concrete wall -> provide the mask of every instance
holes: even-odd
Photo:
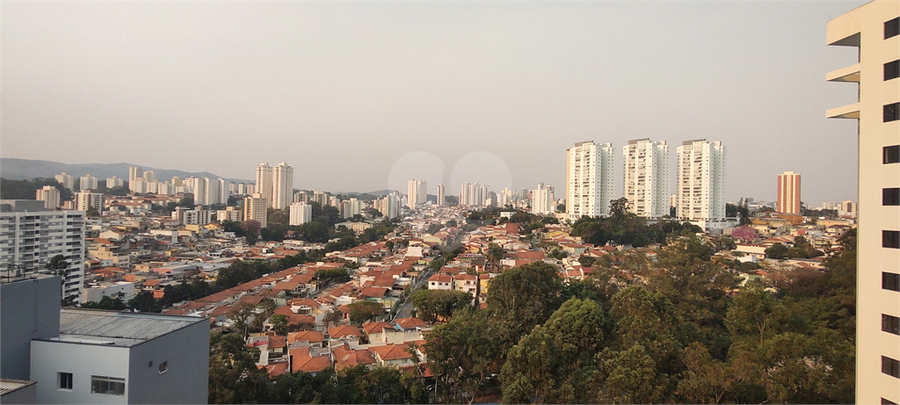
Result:
[[[4,380],[0,382],[0,387],[7,389],[16,388],[3,394],[0,397],[0,403],[7,404],[36,404],[36,394],[37,384],[33,382],[14,380]]]
[[[30,367],[31,339],[57,337],[59,332],[60,320],[60,302],[61,280],[59,276],[34,279],[26,279],[0,284],[0,350],[0,377],[9,379],[28,380],[30,376]]]
[[[127,394],[129,403],[172,404],[184,403],[191,404],[207,403],[209,359],[209,326],[207,322],[200,322],[135,346],[131,348],[128,375],[129,385]],[[167,371],[160,374],[159,365],[167,362]]]
[[[35,340],[31,342],[31,380],[38,382],[37,403],[74,404],[125,404],[134,382],[128,376],[128,348],[87,344]],[[91,375],[125,379],[126,388],[123,396],[91,393]],[[73,390],[57,389],[57,372],[69,372],[73,374]]]

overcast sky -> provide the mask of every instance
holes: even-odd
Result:
[[[726,198],[733,202],[744,196],[774,201],[777,174],[788,170],[802,173],[802,200],[814,207],[827,200],[857,199],[857,137],[855,120],[825,120],[825,109],[855,102],[856,85],[825,82],[826,72],[856,63],[856,49],[825,46],[825,23],[865,2],[440,2],[270,2],[2,2],[2,156],[74,163],[129,163],[160,168],[213,172],[223,177],[253,179],[256,164],[285,162],[294,167],[295,187],[336,191],[405,190],[408,178],[426,178],[430,194],[440,181],[456,194],[462,181],[488,183],[495,191],[507,187],[534,189],[540,182],[556,186],[558,199],[565,196],[565,150],[581,140],[612,143],[616,151],[616,191],[622,194],[622,147],[631,139],[665,140],[670,146],[671,184],[674,192],[676,149],[685,139],[721,140],[726,148]]]

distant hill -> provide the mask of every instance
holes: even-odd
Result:
[[[190,172],[175,170],[154,168],[128,163],[118,163],[106,164],[100,163],[78,164],[68,164],[50,161],[12,158],[0,158],[0,177],[12,180],[22,180],[40,177],[45,178],[52,178],[59,173],[64,172],[77,178],[86,174],[90,174],[101,181],[114,175],[127,181],[129,167],[139,166],[146,170],[154,171],[156,178],[164,182],[175,176],[182,178],[193,177],[220,177],[212,173],[206,172]],[[228,179],[235,182],[253,182],[252,180]]]

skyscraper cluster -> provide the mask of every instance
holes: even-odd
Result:
[[[459,201],[459,205],[475,206],[475,207],[491,205],[495,202],[495,198],[492,198],[492,193],[489,186],[476,183],[467,183],[465,182],[461,185]]]

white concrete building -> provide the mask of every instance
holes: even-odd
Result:
[[[289,225],[295,226],[304,224],[312,220],[312,206],[303,202],[298,202],[290,205]]]
[[[0,263],[16,265],[21,271],[44,270],[52,258],[61,254],[69,266],[61,272],[64,279],[61,294],[62,298],[76,302],[81,302],[84,278],[85,211],[54,210],[50,211],[44,210],[42,202],[22,200],[0,200]]]
[[[103,193],[92,193],[88,190],[84,192],[75,193],[74,199],[75,205],[75,209],[81,211],[86,211],[92,208],[102,211],[103,207]]]
[[[287,208],[291,203],[293,195],[293,168],[284,162],[280,162],[273,170],[272,208],[279,210]]]
[[[273,169],[266,161],[257,167],[256,174],[255,193],[259,194],[261,199],[262,198],[266,200],[267,204],[271,204],[273,192]]]
[[[144,177],[143,176],[143,169],[139,167],[129,167],[129,175],[128,179],[130,192],[136,192],[134,189],[136,181],[143,181]]]
[[[220,192],[219,201],[220,204],[227,204],[229,198],[233,193],[233,186],[228,179],[218,178],[218,187]]]
[[[118,177],[114,175],[106,179],[105,183],[107,188],[110,189],[117,187],[125,186],[124,185],[124,179],[118,178]]]
[[[678,160],[677,192],[679,196],[676,214],[677,218],[687,221],[702,221],[703,223],[723,221],[725,217],[725,148],[719,141],[711,142],[704,139],[686,141],[677,148]]]
[[[398,192],[394,191],[375,201],[375,207],[385,218],[392,219],[400,215],[400,196]]]
[[[37,403],[82,404],[177,403],[195,404],[207,402],[209,355],[209,322],[207,318],[75,309],[61,309],[59,320],[59,333],[57,337],[39,338],[31,341],[31,379],[38,382]]]
[[[555,205],[554,190],[552,186],[540,183],[537,189],[532,190],[532,200],[531,204],[532,208],[531,213],[534,214],[545,215],[552,214],[555,210]]]
[[[97,189],[99,184],[98,179],[90,174],[86,174],[85,176],[80,177],[79,181],[80,186],[79,190],[90,190]]]
[[[217,211],[216,218],[218,222],[230,221],[237,222],[243,222],[243,211],[238,207],[229,206],[225,208],[227,209]]]
[[[567,149],[566,196],[566,208],[569,220],[575,221],[583,216],[588,216],[592,217],[609,215],[610,202],[613,198],[614,188],[613,178],[614,170],[614,157],[612,145],[608,143],[598,144],[591,141],[577,142],[574,147]]]
[[[65,172],[60,173],[62,174],[55,175],[55,179],[64,187],[70,190],[74,190],[74,176],[69,175]]]
[[[776,211],[780,213],[795,214],[801,214],[800,184],[800,174],[788,171],[778,175],[778,179]]]
[[[657,218],[670,214],[669,153],[668,146],[665,141],[652,141],[646,138],[628,141],[628,145],[623,147],[624,165],[624,196],[628,201],[628,210],[640,217]]]
[[[126,303],[135,296],[134,282],[118,281],[116,282],[107,282],[91,284],[85,287],[82,302],[86,303],[91,302],[99,302],[105,297],[109,297],[112,299],[119,299],[124,303]]]
[[[857,260],[856,403],[900,403],[900,136],[900,17],[900,1],[875,0],[827,22],[826,41],[828,45],[858,47],[858,60],[849,61],[850,65],[827,74],[827,81],[857,83],[858,100],[848,100],[851,104],[827,110],[826,117],[856,119],[858,123],[858,212],[851,201],[842,211],[857,211],[858,219]]]
[[[38,201],[42,201],[44,208],[49,209],[57,209],[60,205],[60,195],[59,191],[53,186],[43,186],[42,188],[36,190],[36,195],[35,199]]]
[[[410,179],[408,182],[407,205],[410,209],[415,209],[417,205],[424,204],[427,199],[427,182],[422,179]]]
[[[207,177],[203,177],[203,181],[205,185],[205,205],[210,205],[221,204],[225,202],[221,200],[221,192],[219,179],[215,178],[211,179]]]
[[[437,205],[445,205],[445,189],[443,184],[438,184],[437,187],[437,195],[436,193],[437,201]]]

